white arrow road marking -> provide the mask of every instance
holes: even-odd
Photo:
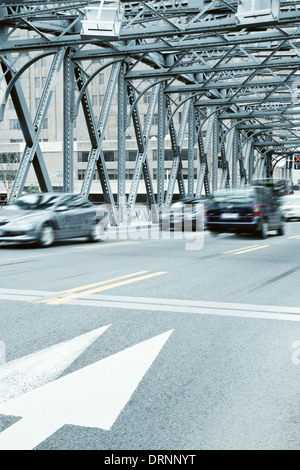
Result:
[[[0,380],[1,386],[0,399],[0,403],[9,400],[39,387],[58,378],[65,369],[78,357],[97,339],[111,326],[109,325],[90,332],[47,348],[16,360],[0,365]]]
[[[0,434],[0,450],[31,450],[59,429],[66,424],[93,427],[109,430],[127,403],[173,331],[173,329],[165,333],[133,346],[82,369],[60,378],[37,389],[0,405],[0,414],[19,416],[23,418]]]

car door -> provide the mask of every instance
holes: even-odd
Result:
[[[85,236],[90,235],[94,223],[96,218],[96,208],[87,199],[82,196],[78,196],[72,203],[73,210],[75,211],[74,216],[75,214],[75,224],[74,231],[76,231],[77,236]]]
[[[58,236],[60,239],[69,238],[80,236],[78,216],[78,204],[77,200],[79,196],[75,195],[68,195],[61,197],[56,208],[56,220],[58,227]]]

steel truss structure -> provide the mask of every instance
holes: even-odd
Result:
[[[90,140],[90,151],[81,191],[85,196],[89,195],[94,173],[98,171],[104,200],[110,207],[111,222],[116,225],[128,217],[136,201],[141,180],[145,184],[148,202],[155,222],[160,206],[171,204],[176,189],[181,196],[209,195],[218,189],[246,184],[254,177],[271,177],[276,161],[297,151],[300,146],[299,125],[300,121],[299,80],[300,52],[300,3],[286,0],[266,0],[267,11],[253,10],[253,0],[157,0],[105,2],[118,5],[122,12],[122,22],[118,36],[100,29],[83,35],[82,26],[88,7],[100,8],[104,1],[64,0],[43,1],[3,0],[0,9],[0,58],[2,71],[0,76],[1,108],[0,119],[4,120],[7,101],[11,97],[24,136],[25,146],[10,198],[15,199],[22,193],[29,169],[32,164],[42,191],[52,191],[51,183],[40,146],[40,136],[59,72],[63,70],[64,125],[63,160],[64,164],[63,185],[65,191],[73,191],[74,124],[79,108],[83,109]],[[30,115],[20,82],[23,73],[45,56],[52,56],[52,63],[36,115]],[[102,148],[112,100],[117,92],[118,98],[118,198],[113,195]],[[104,69],[111,70],[99,119],[94,115],[89,92],[90,82]],[[138,150],[129,195],[125,189],[126,167],[126,130],[133,124]],[[157,192],[153,188],[147,152],[155,112],[158,117],[157,148]],[[168,186],[165,192],[165,141],[168,134],[170,139],[173,157]],[[184,179],[182,169],[182,146],[186,134],[188,138],[188,179]],[[148,112],[143,126],[139,110],[141,97],[149,95]],[[199,156],[199,170],[196,181],[194,175],[195,147]],[[180,125],[176,127],[174,116],[181,112]],[[97,65],[97,72],[90,73],[90,62]],[[277,16],[272,13],[273,5],[278,5]],[[33,33],[20,36],[20,30]],[[241,8],[249,13],[241,17]]]

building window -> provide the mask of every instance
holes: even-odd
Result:
[[[173,159],[173,153],[172,149],[165,149],[165,161],[172,161]],[[188,149],[182,149],[181,152],[181,160],[188,160]],[[153,152],[153,161],[157,161],[157,156],[158,154],[157,149],[154,149]],[[198,150],[194,149],[194,161],[197,157],[197,151]]]
[[[115,160],[115,152],[113,151],[105,151],[103,152],[105,161],[110,162],[116,161]]]
[[[35,87],[36,89],[40,88],[41,84],[40,77],[35,77]]]
[[[188,169],[184,169],[182,170],[183,172],[183,177],[184,179],[188,179]],[[197,169],[194,169],[194,179],[197,179]]]
[[[173,151],[170,149],[166,149],[165,152],[165,161],[172,161],[173,159]]]
[[[188,149],[182,149],[181,152],[181,159],[184,160],[188,160]],[[194,151],[194,161],[197,157],[197,152],[195,148]]]
[[[126,172],[126,180],[132,180],[134,175],[135,170],[133,169],[128,169]],[[142,181],[143,177],[143,173],[141,173],[140,178]]]
[[[118,178],[118,171],[116,170],[108,170],[108,176],[110,180],[117,180]]]
[[[84,169],[80,169],[78,170],[77,171],[77,179],[80,181],[84,179],[85,171]]]
[[[146,92],[143,96],[143,103],[145,104],[149,104],[150,102],[151,92]]]
[[[21,128],[20,123],[18,119],[11,119],[10,122],[10,129],[13,130],[20,130]]]
[[[153,118],[152,125],[158,125],[158,114],[154,114]],[[144,125],[146,125],[147,119],[147,114],[145,114],[144,117]]]
[[[9,153],[0,153],[0,163],[18,163],[20,160],[20,156],[19,154],[15,152],[11,153],[7,152]]]
[[[92,106],[97,106],[98,104],[98,95],[92,95]]]
[[[78,156],[77,161],[80,162],[88,162],[89,154],[89,152],[85,151],[81,152],[78,152]]]
[[[126,152],[126,160],[129,161],[136,161],[137,154],[137,150],[129,150],[127,151]]]
[[[104,73],[100,73],[99,76],[99,85],[104,85]]]

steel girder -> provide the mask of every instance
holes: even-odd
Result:
[[[0,11],[0,25],[10,30],[2,35],[0,55],[4,72],[2,79],[20,99],[21,94],[20,81],[11,82],[21,68],[17,61],[24,53],[36,55],[49,50],[64,68],[64,188],[72,191],[72,135],[76,109],[73,99],[76,88],[85,116],[91,142],[91,149],[81,193],[89,195],[94,171],[98,171],[105,202],[112,207],[111,218],[113,223],[121,222],[127,217],[136,201],[141,177],[145,180],[148,204],[152,206],[170,204],[176,191],[176,180],[179,196],[209,194],[219,188],[250,182],[256,167],[262,177],[272,152],[284,154],[300,146],[298,128],[300,117],[298,94],[300,55],[300,8],[297,2],[282,0],[279,21],[270,21],[265,24],[239,25],[236,18],[237,1],[221,0],[192,2],[181,0],[124,2],[125,14],[120,37],[108,41],[100,37],[83,38],[80,34],[80,22],[84,15],[84,8],[94,2],[74,1],[25,1],[3,1]],[[43,97],[44,108],[33,120],[32,144],[24,153],[11,197],[16,197],[23,189],[29,164],[33,161],[42,191],[52,188],[39,148],[40,129],[50,102],[49,88],[45,87]],[[102,149],[111,101],[118,82],[118,175],[117,214]],[[86,63],[116,60],[112,68],[100,119],[97,124],[90,101],[87,86],[92,80]],[[126,135],[129,118],[132,118],[138,148],[135,170],[128,199],[126,201]],[[154,112],[158,114],[157,156],[157,194],[154,193],[147,152]],[[168,187],[164,190],[164,157],[165,137],[170,136],[173,158]],[[152,93],[144,130],[139,117],[140,99],[151,83]],[[181,155],[184,139],[188,135],[188,187],[186,192]],[[197,182],[194,186],[194,149],[197,144],[199,158]],[[35,37],[20,39],[16,37],[20,29],[34,32]],[[30,125],[30,118],[19,114],[22,130]],[[53,63],[50,82],[54,84],[58,76],[58,70]],[[176,130],[175,117],[181,112],[181,125]],[[18,105],[15,97],[14,102],[17,110]]]

